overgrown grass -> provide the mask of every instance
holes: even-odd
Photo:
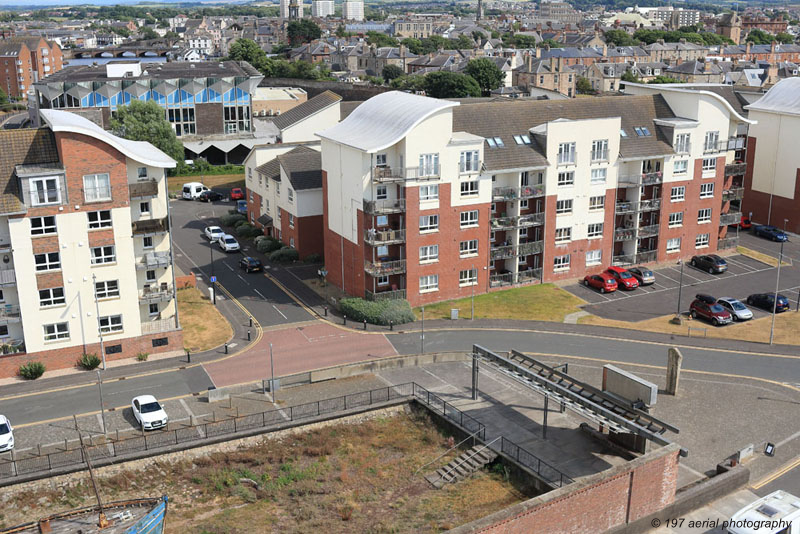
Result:
[[[173,176],[168,178],[168,185],[169,193],[175,194],[181,191],[183,184],[191,182],[201,182],[209,188],[222,190],[236,187],[245,188],[245,175],[242,173],[238,174],[205,175]]]
[[[182,289],[177,292],[180,320],[183,331],[184,346],[194,352],[199,352],[216,347],[229,340],[233,334],[233,330],[228,322],[212,303],[208,297],[195,288]]]
[[[769,265],[773,267],[777,267],[778,263],[777,257],[741,246],[737,246],[737,252],[742,255],[747,256],[765,264]],[[782,263],[783,267],[789,265],[789,263],[784,259]]]
[[[558,322],[563,322],[564,316],[579,310],[578,306],[584,303],[583,300],[552,284],[538,284],[478,295],[474,297],[475,309],[475,318],[484,319],[502,319],[535,320]],[[471,308],[471,297],[448,301],[425,306],[425,319],[449,319],[452,307],[459,309],[459,318],[470,318]],[[421,318],[421,308],[414,309],[417,318]]]

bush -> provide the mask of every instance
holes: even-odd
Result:
[[[30,380],[34,380],[40,377],[44,374],[45,370],[45,366],[42,362],[36,361],[34,362],[30,362],[21,366],[18,371],[19,376],[26,379]]]
[[[84,353],[78,361],[78,366],[86,370],[92,370],[97,368],[101,363],[101,359],[95,354],[90,354]]]
[[[256,235],[261,232],[250,224],[246,222],[241,224],[237,223],[236,227],[235,225],[237,235],[244,238],[253,236],[252,231],[256,229]]]
[[[235,221],[233,225],[234,228],[237,228],[241,226],[246,224],[249,225],[249,224],[246,219]]]
[[[403,299],[389,300],[369,301],[359,298],[344,298],[340,300],[340,311],[350,319],[360,322],[366,320],[369,324],[384,325],[389,325],[390,321],[394,324],[400,324],[414,321],[415,317],[408,302]]]
[[[220,217],[220,221],[222,225],[230,227],[235,226],[238,222],[242,221],[246,222],[246,218],[244,215],[237,213],[230,213]]]
[[[314,253],[307,256],[304,261],[307,263],[321,263],[323,259],[323,257],[319,254]]]
[[[281,242],[271,237],[267,237],[266,239],[259,242],[257,246],[257,250],[262,253],[268,255],[275,251],[280,250],[283,246]]]
[[[254,243],[257,247],[259,243],[268,239],[269,239],[269,237],[265,235],[263,235],[263,231],[262,233],[254,238]]]
[[[269,256],[269,260],[272,262],[281,263],[287,263],[297,261],[299,258],[299,254],[296,249],[287,247],[277,250],[273,251]]]
[[[137,360],[141,362],[146,361],[148,360],[149,354],[150,353],[142,352],[137,355]]]

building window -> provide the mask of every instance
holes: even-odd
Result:
[[[465,270],[460,270],[459,275],[459,286],[477,285],[477,269],[473,268]]]
[[[459,253],[460,257],[466,257],[476,255],[478,254],[478,239],[462,241],[461,240]]]
[[[113,315],[111,316],[99,317],[99,323],[100,331],[105,334],[106,333],[120,332],[123,330],[122,319],[122,315]]]
[[[591,170],[591,184],[593,185],[602,184],[606,182],[607,174],[607,168],[595,168]]]
[[[290,203],[293,202],[294,198],[294,191],[292,188],[288,188],[287,186],[287,190],[288,200]]]
[[[89,229],[94,229],[110,227],[112,226],[111,211],[109,210],[101,210],[103,211],[87,212],[88,220],[88,225]]]
[[[585,261],[586,265],[588,266],[600,264],[602,261],[602,250],[591,250],[586,252]]]
[[[462,151],[460,154],[460,172],[473,172],[479,170],[479,152],[476,150],[472,151]]]
[[[523,187],[529,186],[530,176],[528,171],[522,171],[520,174],[520,185]]]
[[[572,213],[573,205],[573,199],[567,199],[563,200],[557,200],[556,207],[556,214],[568,214]]]
[[[683,134],[677,134],[675,144],[675,149],[676,153],[690,153],[690,133],[685,133]]]
[[[438,245],[428,245],[419,247],[419,259],[420,263],[438,261],[439,253],[439,249]]]
[[[700,189],[700,199],[708,198],[712,198],[714,195],[714,185],[716,185],[713,182],[701,184]]]
[[[568,270],[570,267],[570,255],[563,255],[554,257],[554,271],[559,271]]]
[[[389,276],[387,275],[382,275],[377,277],[377,285],[380,286],[388,286],[389,284]]]
[[[119,285],[118,280],[108,280],[110,281],[95,282],[95,297],[98,299],[115,298],[120,296]]]
[[[595,211],[604,210],[605,198],[604,196],[594,196],[589,198],[589,211]]]
[[[667,253],[671,253],[680,251],[681,247],[681,238],[672,238],[667,240],[666,251]]]
[[[469,210],[471,211],[460,212],[460,227],[463,228],[478,226],[478,210]]]
[[[716,172],[716,168],[717,162],[716,158],[704,158],[702,161],[702,177],[711,177],[715,176]]]
[[[474,196],[478,195],[478,181],[477,180],[473,181],[468,181],[460,183],[460,197]]]
[[[673,170],[673,174],[677,175],[686,173],[688,169],[688,160],[679,160],[674,162]]]
[[[104,201],[111,200],[111,190],[109,174],[105,173],[101,174],[86,175],[83,177],[85,202],[89,202]]]
[[[439,187],[437,183],[433,185],[423,185],[419,187],[420,201],[439,200]]]
[[[389,226],[388,225],[388,216],[386,215],[381,215],[376,217],[376,226],[381,227]]]
[[[290,228],[294,228],[294,215],[292,214],[288,214],[288,221]]]
[[[603,223],[595,223],[587,225],[588,230],[587,234],[589,238],[593,238],[602,237],[603,231]]]
[[[419,163],[418,176],[422,177],[431,176],[438,176],[439,172],[439,153],[434,154],[421,154],[419,157]]]
[[[64,322],[63,323],[59,323],[43,325],[44,335],[44,341],[52,341],[69,339],[70,336],[68,323]]]
[[[608,140],[595,140],[592,144],[591,161],[606,161],[609,159]]]
[[[438,220],[438,215],[424,215],[419,217],[419,228],[420,232],[434,231],[438,230],[439,223]]]
[[[226,134],[235,133],[242,131],[250,131],[250,109],[248,105],[226,105],[224,108],[224,131]]]
[[[711,208],[707,208],[698,210],[698,223],[706,223],[711,222],[712,210]]]
[[[30,180],[30,185],[31,205],[34,206],[57,204],[61,203],[59,180],[58,178],[39,178]]]
[[[565,228],[557,228],[555,234],[555,243],[563,243],[571,241],[571,233],[572,229],[570,226]]]
[[[514,135],[513,137],[517,145],[530,145],[531,141],[529,135],[523,135]]]
[[[559,165],[564,164],[575,164],[575,154],[576,144],[573,142],[570,143],[563,143],[559,144],[557,162]]]
[[[50,253],[34,254],[35,264],[35,269],[37,272],[54,270],[61,268],[60,261],[60,256],[58,252],[54,252]]]
[[[683,220],[683,212],[669,213],[669,221],[668,225],[670,228],[674,227],[678,227],[682,226]]]
[[[671,194],[670,198],[672,202],[684,201],[685,195],[685,186],[677,186],[671,188]]]
[[[574,184],[574,174],[573,170],[568,172],[559,172],[558,177],[557,186],[570,186]]]
[[[9,335],[8,326],[6,325],[0,325],[0,337],[8,337]]]
[[[44,217],[34,217],[30,219],[31,223],[31,235],[37,235],[54,234],[57,232],[55,216],[46,216]]]
[[[524,200],[520,200],[520,208],[521,210],[525,210],[529,209],[529,200],[527,199],[522,199]]]
[[[157,303],[152,303],[150,304],[149,305],[149,316],[156,316],[160,313],[159,306]]]
[[[145,215],[150,213],[150,203],[148,202],[140,202],[140,213],[141,215]]]
[[[148,177],[147,167],[138,167],[137,170],[137,178],[140,179],[147,179]]]
[[[520,238],[529,236],[528,235],[528,228],[526,227],[524,227],[519,229],[519,236]]]
[[[376,166],[379,167],[385,167],[387,164],[387,155],[385,154],[376,154]]]
[[[295,246],[295,241],[294,237],[290,237],[290,242],[289,244],[291,248],[294,248]],[[388,251],[387,252],[388,254]]]
[[[707,152],[716,151],[719,143],[719,131],[710,131],[705,133],[704,150]]]
[[[110,246],[93,247],[91,250],[91,263],[94,265],[112,263],[116,261],[115,252],[115,247],[112,245]]]
[[[146,273],[146,281],[149,282],[155,282],[156,280],[156,274],[155,270],[147,270]]]
[[[433,275],[429,275],[421,276],[420,279],[419,292],[425,292],[434,291],[438,290],[438,273]]]
[[[376,199],[379,200],[384,200],[388,198],[388,189],[386,185],[378,185],[376,188]]]
[[[496,239],[496,234],[494,230],[493,229],[490,233],[490,243],[494,243]]]
[[[144,236],[143,239],[143,248],[147,249],[152,248],[154,247],[153,238],[152,236]]]
[[[696,236],[695,244],[696,248],[704,248],[709,246],[710,234],[706,233],[704,234],[700,234]]]
[[[66,301],[63,287],[59,287],[53,288],[39,290],[40,307],[45,307],[65,304]]]
[[[277,197],[280,198],[280,182],[276,182],[275,187],[275,192]]]

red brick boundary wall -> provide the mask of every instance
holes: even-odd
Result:
[[[177,289],[195,288],[197,285],[195,272],[190,273],[190,274],[182,276],[176,276],[175,281]]]
[[[553,534],[600,533],[615,527],[628,524],[673,504],[677,486],[679,445],[670,444],[629,462],[581,479],[573,483],[451,530],[455,534],[481,533],[504,534]]]

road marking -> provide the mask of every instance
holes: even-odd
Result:
[[[288,320],[287,316],[282,312],[273,304],[272,303],[272,307],[286,320]]]
[[[254,290],[262,299],[267,300],[267,299],[261,292],[256,289],[257,290]]]
[[[751,488],[755,489],[759,489],[787,473],[800,465],[800,455],[787,464],[770,474],[766,476],[751,486]]]
[[[226,263],[225,262],[221,262],[232,272],[235,272],[235,270]]]
[[[237,277],[241,279],[245,284],[250,285],[248,281],[246,280],[241,275],[237,274]]]

